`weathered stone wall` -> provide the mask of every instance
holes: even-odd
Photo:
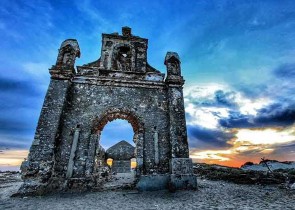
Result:
[[[22,178],[25,180],[30,180],[29,182],[25,182],[20,190],[20,193],[32,194],[36,193],[41,193],[46,191],[46,186],[49,180],[54,173],[54,165],[55,163],[54,158],[56,150],[56,135],[58,135],[63,112],[66,102],[70,85],[70,81],[66,80],[57,80],[51,79],[45,98],[38,123],[35,134],[34,140],[30,149],[29,155],[27,160],[23,161],[21,166],[22,174]]]
[[[170,126],[170,136],[171,140],[172,156],[174,158],[188,158],[189,156],[189,152],[188,147],[186,127],[185,116],[182,87],[175,87],[171,86],[173,87],[169,87],[168,91],[169,105],[169,109],[170,115],[169,114]]]
[[[121,141],[112,146],[108,149],[106,151],[106,158],[111,158],[115,160],[129,160],[136,157],[135,152],[135,147],[131,145],[131,144],[124,140]]]
[[[109,158],[113,159],[112,166],[111,165],[112,171],[112,172],[119,173],[130,173],[131,171],[131,159],[136,157],[135,152],[135,147],[134,147],[126,141],[122,140],[108,149],[106,152],[106,157]]]
[[[113,160],[112,167],[111,165],[112,171],[112,172],[119,173],[130,173],[131,171],[131,161],[129,160]]]
[[[73,177],[80,177],[85,175],[85,164],[88,157],[89,143],[91,133],[93,129],[93,120],[98,116],[112,108],[123,109],[129,109],[144,122],[144,157],[144,169],[146,173],[153,173],[154,171],[165,172],[169,172],[170,143],[169,140],[169,125],[167,101],[167,91],[165,88],[155,89],[124,87],[102,86],[74,83],[73,82],[70,92],[71,97],[66,106],[61,128],[62,128],[59,137],[62,140],[58,146],[57,157],[59,173],[64,175],[69,158],[71,145],[73,140],[73,129],[79,124],[81,130],[77,149]],[[160,162],[157,168],[154,163],[154,153],[153,130],[156,125],[159,135],[159,152]]]

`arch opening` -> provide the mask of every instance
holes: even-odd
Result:
[[[143,155],[143,125],[133,113],[124,111],[117,111],[111,110],[103,115],[102,117],[96,119],[93,132],[97,135],[97,147],[102,149],[96,151],[95,158],[95,164],[102,161],[96,160],[104,156],[104,166],[111,167],[111,171],[115,173],[130,173],[135,172],[134,175],[141,175],[142,171]],[[99,169],[99,166],[95,165],[93,169]],[[112,162],[108,159],[111,158]],[[105,155],[101,155],[102,152]]]
[[[123,140],[129,143],[133,146],[135,147],[134,136],[134,132],[130,123],[129,123],[125,120],[117,119],[107,123],[101,132],[100,140],[100,144],[105,150],[109,149],[109,148],[122,140]]]

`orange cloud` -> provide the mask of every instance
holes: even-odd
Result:
[[[190,156],[196,162],[203,162],[211,164],[217,164],[229,166],[238,167],[248,161],[255,162],[259,162],[261,157],[265,156],[270,159],[285,160],[294,160],[295,155],[294,151],[290,153],[286,154],[275,154],[275,147],[283,144],[290,143],[295,143],[295,127],[293,126],[286,128],[271,128],[249,129],[232,129],[231,132],[235,133],[235,138],[230,139],[227,143],[233,146],[227,149],[209,150],[197,150],[191,151]]]
[[[28,155],[29,150],[4,150],[4,151],[0,153],[0,169],[3,168],[5,168],[7,166],[20,166],[25,157],[26,159]]]

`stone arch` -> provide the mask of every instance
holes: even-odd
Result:
[[[100,139],[100,135],[104,128],[107,123],[117,119],[127,120],[131,125],[133,129],[134,133],[133,140],[135,144],[136,148],[136,152],[135,153],[137,166],[136,173],[137,175],[141,175],[143,172],[144,168],[143,164],[144,154],[144,124],[140,118],[132,111],[124,108],[120,109],[116,108],[113,108],[106,111],[100,115],[94,120],[92,129],[92,133],[98,136],[98,142]]]
[[[120,119],[127,120],[132,126],[134,133],[143,132],[144,128],[144,126],[143,122],[141,122],[140,118],[133,112],[127,109],[121,108],[123,109],[113,108],[106,111],[95,119],[93,124],[93,128],[92,132],[94,133],[101,132],[106,124],[111,121],[118,119]]]

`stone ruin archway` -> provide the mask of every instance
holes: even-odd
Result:
[[[112,121],[118,119],[126,120],[129,124],[130,123],[134,133],[133,138],[133,142],[135,143],[135,147],[136,169],[136,176],[140,176],[143,172],[144,167],[143,163],[144,153],[144,125],[142,121],[137,117],[135,113],[129,110],[124,108],[120,109],[113,108],[106,111],[95,119],[93,123],[92,130],[92,134],[99,144],[101,135],[102,132],[107,123]]]
[[[75,68],[75,59],[81,55],[77,40],[73,39],[66,40],[62,43],[58,52],[56,64],[49,69],[51,78],[42,109],[28,158],[23,162],[21,167],[24,184],[19,190],[19,194],[41,194],[57,190],[64,191],[69,182],[73,182],[73,187],[88,190],[94,188],[97,183],[92,179],[95,153],[99,136],[107,122],[116,119],[125,119],[132,125],[135,135],[139,182],[136,187],[141,190],[160,190],[172,186],[176,189],[195,189],[197,184],[192,167],[192,161],[189,156],[183,94],[184,79],[181,74],[181,62],[178,54],[174,52],[167,52],[164,61],[166,68],[167,76],[149,65],[147,59],[148,40],[132,34],[130,27],[122,27],[122,33],[102,34],[101,57],[95,61]]]

